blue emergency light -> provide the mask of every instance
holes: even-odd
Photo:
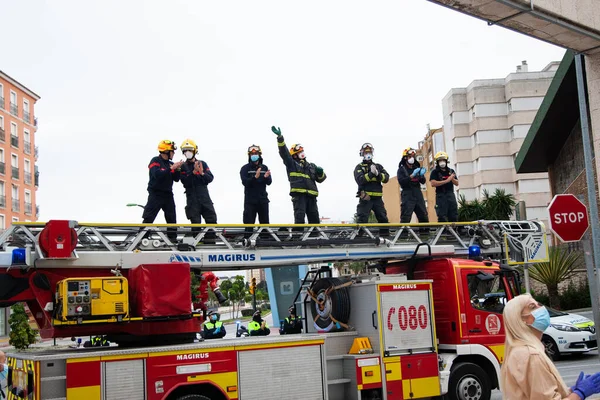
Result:
[[[468,253],[469,259],[473,259],[481,256],[481,250],[479,246],[477,245],[470,245],[468,249]]]
[[[27,249],[23,248],[14,248],[12,252],[12,260],[11,265],[27,265],[27,255],[26,253]]]

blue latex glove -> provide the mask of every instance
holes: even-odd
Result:
[[[600,392],[600,372],[590,376],[591,375],[585,376],[584,372],[581,372],[577,381],[575,385],[572,389],[573,392],[580,396],[582,400],[592,395]]]
[[[318,176],[322,176],[324,171],[322,167],[316,166],[315,170]]]
[[[336,322],[335,324],[337,329],[340,330],[341,328],[341,324],[340,326],[339,322]]]
[[[281,129],[279,128],[274,127],[276,126],[272,126],[272,128],[271,128],[273,132],[274,133],[278,136],[279,136],[283,133],[281,133]]]
[[[423,167],[421,168],[420,169],[420,173],[419,173],[422,178],[425,174],[427,170],[425,170],[427,169]]]
[[[415,169],[411,175],[412,178],[416,177],[419,174],[420,168],[416,168],[418,169]]]
[[[219,326],[218,328],[216,328],[215,332],[216,334],[220,333],[221,329]]]

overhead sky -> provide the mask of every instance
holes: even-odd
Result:
[[[323,167],[329,178],[320,186],[319,214],[336,221],[352,219],[357,203],[353,171],[362,142],[372,142],[375,148],[375,159],[395,176],[402,149],[422,141],[428,122],[432,128],[442,126],[441,100],[451,88],[467,86],[473,79],[504,78],[526,59],[531,72],[561,58],[564,50],[421,0],[341,1],[224,1],[0,1],[0,5],[3,38],[0,50],[0,68],[43,97],[34,108],[40,124],[34,141],[39,148],[40,184],[36,199],[41,209],[40,220],[67,219],[89,222],[141,222],[141,208],[125,208],[128,202],[146,203],[147,165],[161,139],[172,139],[178,144],[188,137],[199,142],[199,157],[208,163],[216,178],[209,187],[220,223],[241,223],[244,197],[238,170],[247,162],[246,148],[253,143],[262,146],[265,162],[272,171],[273,183],[269,189],[272,223],[292,223],[293,215],[284,165],[278,156],[276,140],[269,127],[280,126],[288,144],[303,143],[308,159]],[[183,185],[175,184],[178,221],[185,222]],[[178,150],[175,160],[184,158]],[[161,213],[156,222],[165,222]]]

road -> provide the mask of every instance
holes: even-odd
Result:
[[[565,382],[569,387],[574,385],[581,371],[587,374],[595,373],[600,371],[600,359],[598,355],[598,351],[593,351],[588,353],[580,355],[570,355],[564,356],[562,360],[555,362],[558,370]],[[502,398],[501,392],[497,390],[492,393],[492,400],[501,400]],[[585,311],[583,312],[577,312],[577,314],[588,318],[593,319],[592,312],[590,311]],[[600,399],[600,395],[596,395],[588,398],[589,399]]]

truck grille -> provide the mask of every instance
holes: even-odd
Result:
[[[115,313],[123,313],[124,311],[124,306],[122,302],[118,302],[120,303],[115,303]]]

